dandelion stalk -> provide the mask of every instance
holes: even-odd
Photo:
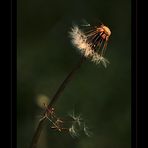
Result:
[[[51,100],[51,101],[48,106],[46,112],[45,111],[44,115],[47,113],[48,116],[48,110],[52,109],[51,108],[55,103],[60,96],[63,91],[67,85],[68,83],[72,78],[72,77],[74,74],[80,67],[84,60],[84,57],[82,57],[80,61],[68,75],[65,79],[61,84]],[[30,148],[36,148],[37,146],[37,144],[39,140],[42,130],[45,124],[45,121],[48,119],[45,117],[43,118],[39,121],[39,122],[38,126],[36,130],[31,143]]]

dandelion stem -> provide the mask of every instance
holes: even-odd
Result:
[[[56,101],[59,97],[62,92],[68,83],[71,79],[76,70],[79,69],[79,68],[81,65],[84,59],[83,56],[80,61],[76,66],[75,68],[74,66],[74,68],[68,75],[62,83],[53,97],[51,101],[48,106],[48,109],[51,108],[51,107]]]
[[[52,109],[51,108],[55,103],[60,96],[63,91],[67,85],[68,83],[71,79],[74,74],[80,67],[84,60],[84,58],[83,56],[79,62],[68,75],[65,79],[61,84],[56,92],[53,97],[47,108],[46,113],[45,111],[44,116],[47,112],[48,115],[48,110]],[[37,146],[37,144],[39,140],[39,138],[41,134],[41,132],[44,126],[46,120],[47,120],[46,116],[45,118],[42,118],[39,123],[34,135],[31,143],[30,148],[36,148]]]

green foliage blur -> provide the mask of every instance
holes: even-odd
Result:
[[[106,52],[106,58],[111,62],[106,69],[101,65],[97,66],[88,60],[83,64],[81,68],[77,71],[72,80],[68,85],[57,102],[55,108],[57,115],[61,117],[67,116],[68,113],[74,110],[82,115],[93,134],[90,138],[84,135],[74,139],[69,134],[62,132],[58,132],[50,129],[48,122],[44,129],[39,142],[38,148],[108,148],[131,148],[131,62],[131,0],[126,0],[69,0],[18,0],[17,3],[17,148],[25,148],[29,147],[33,135],[41,115],[43,111],[36,102],[39,95],[44,95],[51,99],[60,84],[80,59],[80,55],[76,49],[72,46],[68,33],[73,23],[84,19],[89,22],[96,22],[100,20],[111,29],[112,33],[108,43],[108,46]]]

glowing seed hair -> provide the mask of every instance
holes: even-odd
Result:
[[[109,62],[105,57],[104,59],[104,54],[106,49],[108,40],[111,33],[110,29],[102,24],[103,25],[93,27],[93,28],[88,27],[87,26],[88,30],[83,31],[76,25],[73,26],[70,32],[70,35],[72,43],[80,52],[84,57],[91,59],[91,61],[97,64],[101,63],[106,67]]]

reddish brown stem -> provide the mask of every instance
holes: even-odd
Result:
[[[52,99],[47,108],[47,111],[43,114],[46,114],[48,110],[52,109],[51,108],[55,103],[63,91],[65,87],[66,87],[68,83],[71,79],[74,74],[80,67],[83,62],[84,58],[82,57],[80,61],[68,75],[62,83],[54,95]],[[44,124],[47,119],[48,118],[45,118],[41,119],[36,130],[31,143],[30,148],[37,148],[37,144],[40,136],[41,134],[41,132],[44,126]]]

